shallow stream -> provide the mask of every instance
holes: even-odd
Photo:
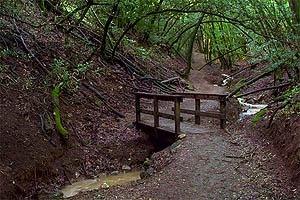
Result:
[[[62,191],[64,198],[68,198],[74,196],[80,192],[89,191],[98,189],[103,188],[107,188],[112,186],[121,185],[127,184],[127,183],[139,180],[142,178],[140,176],[141,172],[129,172],[127,173],[122,173],[117,175],[105,176],[99,178],[93,179],[84,180],[77,182],[74,183],[63,188]]]
[[[265,104],[253,104],[247,103],[246,104],[245,99],[239,98],[237,99],[241,106],[242,106],[243,111],[244,112],[240,113],[240,119],[242,119],[244,117],[249,115],[253,115],[257,113],[261,110],[267,107],[267,105]]]

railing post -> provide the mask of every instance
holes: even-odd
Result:
[[[196,113],[198,111],[200,111],[200,99],[196,98],[195,101],[195,109]],[[201,125],[200,124],[200,116],[196,114],[195,115],[195,124]]]
[[[175,123],[175,130],[176,138],[180,133],[180,99],[177,97],[175,97],[174,102],[174,107]]]
[[[221,129],[225,129],[226,127],[226,97],[222,97],[220,101],[220,113],[223,114],[224,114],[224,119],[223,117],[220,121],[220,125]]]
[[[135,101],[136,115],[136,123],[139,123],[141,120],[140,104],[140,96],[137,94],[135,94]]]
[[[153,100],[154,114],[154,128],[157,129],[155,128],[159,127],[159,110],[158,99],[155,95]]]

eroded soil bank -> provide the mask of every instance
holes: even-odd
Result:
[[[85,79],[79,83],[79,90],[60,93],[60,105],[62,121],[70,136],[67,141],[63,141],[54,129],[47,129],[46,134],[42,130],[41,116],[52,116],[53,108],[51,93],[51,87],[43,84],[47,80],[47,76],[43,76],[37,71],[31,60],[19,56],[17,64],[14,57],[7,56],[0,63],[16,68],[5,71],[0,90],[0,199],[14,199],[35,198],[46,193],[46,199],[52,199],[62,186],[69,184],[77,178],[90,178],[102,174],[109,174],[114,171],[122,171],[124,165],[128,166],[133,170],[140,170],[146,157],[150,157],[156,149],[153,143],[145,133],[135,129],[134,124],[134,93],[137,87],[150,91],[156,90],[151,81],[136,79],[133,75],[129,75],[124,67],[117,64],[106,63],[97,59],[85,75]],[[180,61],[171,58],[162,52],[162,57],[169,62],[159,63],[137,64],[146,72],[160,79],[173,77],[177,74],[161,66],[177,67],[181,65]],[[44,62],[51,66],[53,59],[60,55],[69,55],[68,49],[63,48],[64,45],[50,46],[44,57]],[[99,90],[109,105],[126,116],[121,118],[114,114],[90,91],[83,86],[81,82],[87,82]],[[19,76],[19,80],[13,83],[10,82]],[[58,42],[65,43],[58,38],[53,38]],[[149,69],[156,68],[154,72]],[[148,64],[153,66],[148,68]]]

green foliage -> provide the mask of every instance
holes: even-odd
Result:
[[[283,96],[285,97],[285,99],[284,103],[287,103],[287,105],[285,109],[285,112],[289,114],[293,114],[297,113],[300,117],[300,85],[295,85],[297,86],[294,86],[288,90],[286,90]]]
[[[61,88],[62,89],[64,89],[75,90],[79,88],[78,84],[79,82],[84,76],[87,71],[91,66],[91,63],[78,64],[72,71],[68,65],[68,64],[61,59],[54,59],[54,62],[52,66],[52,69],[47,79],[46,84],[46,85],[50,87],[49,82],[56,83],[62,83]]]
[[[0,55],[3,59],[4,58],[8,56],[12,56],[15,57],[19,55],[19,51],[10,49],[9,48],[5,48],[7,49],[3,49],[0,53]]]
[[[261,119],[267,110],[267,108],[263,108],[265,109],[260,110],[255,116],[252,121],[252,123],[254,123]]]
[[[150,166],[150,161],[148,159],[144,161],[143,165],[147,167]]]
[[[267,71],[275,71],[274,81],[284,77],[287,70],[293,81],[298,83],[300,78],[299,69],[300,60],[299,55],[300,49],[299,23],[300,8],[291,3],[299,3],[299,0],[254,0],[250,1],[238,0],[205,0],[201,1],[181,0],[141,0],[137,1],[127,0],[118,0],[93,1],[100,4],[91,6],[85,14],[85,5],[91,1],[83,0],[63,0],[59,2],[60,14],[54,13],[54,22],[63,22],[64,29],[71,30],[72,36],[80,38],[84,41],[85,52],[96,49],[102,44],[107,43],[104,49],[111,48],[115,45],[124,31],[129,27],[125,38],[122,42],[123,46],[122,51],[133,53],[143,59],[160,58],[155,54],[158,46],[165,46],[170,53],[177,51],[186,56],[189,49],[192,36],[196,31],[196,39],[202,52],[204,52],[206,60],[214,60],[219,63],[225,68],[230,68],[241,59],[245,59],[252,63],[258,63],[263,62],[268,64]],[[57,59],[53,61],[51,72],[47,79],[48,87],[62,83],[61,89],[68,89],[73,90],[78,88],[78,82],[83,78],[91,63],[81,64],[72,66],[62,59]],[[29,18],[27,13],[36,13],[36,9],[32,8],[33,1],[3,1],[4,6],[0,8],[1,12],[15,16],[22,20],[33,24],[40,23],[39,29],[44,27],[45,19],[41,17],[36,23],[35,18]],[[298,106],[293,89],[285,96],[286,100],[296,102],[293,108],[297,110]],[[9,49],[5,49],[0,52],[1,59],[9,55],[19,56],[20,54]],[[113,16],[107,31],[108,35],[107,40],[99,41],[104,32],[105,23]],[[0,23],[4,30],[9,23],[4,22],[6,16]],[[196,27],[198,19],[205,15],[199,27]],[[117,11],[112,13],[115,3],[119,3]],[[100,73],[109,74],[105,71],[95,69]],[[37,0],[38,4],[48,1]],[[244,81],[240,80],[237,85],[241,85]],[[21,34],[26,35],[26,30]],[[13,42],[13,37],[8,39]],[[44,5],[40,4],[43,10]],[[84,20],[79,20],[82,16]]]
[[[160,48],[156,45],[152,45],[151,47],[147,48],[138,45],[137,41],[133,40],[134,39],[125,38],[123,41],[123,46],[126,46],[127,49],[131,49],[133,54],[143,59],[144,60],[149,59],[151,57],[156,57],[156,55],[155,51]]]

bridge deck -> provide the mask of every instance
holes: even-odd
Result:
[[[220,129],[215,127],[209,126],[198,125],[193,123],[185,122],[181,122],[181,134],[198,134],[212,132],[219,131]],[[160,128],[175,134],[175,127],[174,122],[173,120],[165,119],[161,118],[163,119],[160,119],[160,124],[159,128]],[[140,123],[150,126],[154,127],[154,120],[149,118],[150,119],[146,118],[148,119],[143,119]]]

